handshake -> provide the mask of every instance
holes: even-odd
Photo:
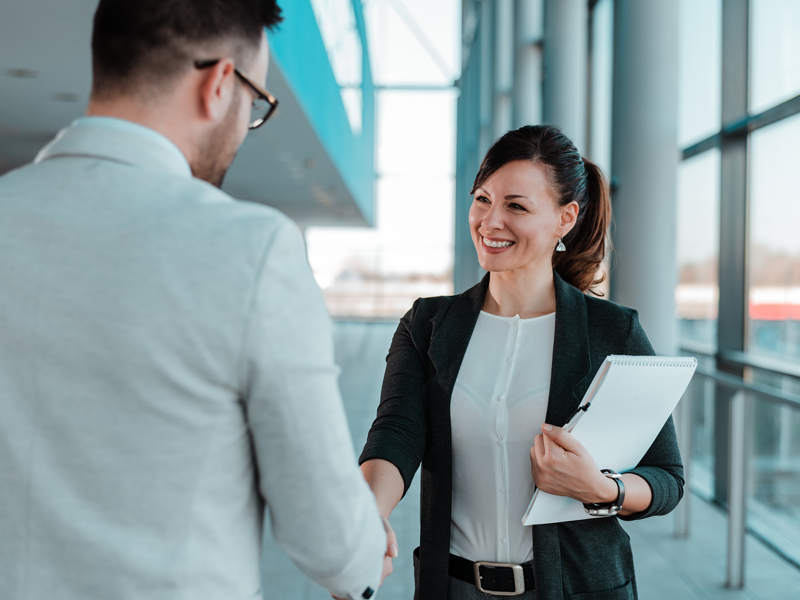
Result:
[[[393,566],[392,559],[398,557],[399,553],[397,544],[396,535],[389,522],[388,518],[382,517],[383,524],[387,535],[387,548],[384,557],[380,583],[381,586],[385,578],[393,572]],[[347,600],[339,597],[331,593],[332,598],[335,600]]]

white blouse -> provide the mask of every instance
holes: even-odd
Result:
[[[453,465],[452,521],[450,551],[469,560],[522,563],[533,558],[531,530],[520,523],[534,489],[529,452],[546,416],[551,372],[555,325],[555,313],[532,319],[497,316],[481,311],[459,372],[451,398],[451,414]]]

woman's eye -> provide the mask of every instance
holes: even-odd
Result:
[[[478,202],[484,203],[488,203],[490,202],[487,197],[483,196],[476,196],[475,199]]]
[[[509,207],[515,210],[522,210],[522,211],[526,210],[525,208],[520,205],[516,203],[513,203],[509,205]]]

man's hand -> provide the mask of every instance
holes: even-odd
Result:
[[[543,423],[542,428],[543,433],[536,436],[530,452],[532,468],[531,472],[537,487],[543,491],[554,495],[571,497],[584,503],[602,503],[613,502],[617,497],[618,490],[616,483],[602,474],[591,456],[578,440],[561,428]]]
[[[382,517],[383,524],[387,535],[387,549],[383,561],[383,565],[380,583],[382,585],[386,577],[393,572],[393,564],[392,559],[399,556],[396,535],[387,518]],[[332,598],[335,600],[347,600],[344,599],[331,594]]]

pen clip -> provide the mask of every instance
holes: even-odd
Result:
[[[586,404],[580,405],[578,406],[572,414],[567,421],[568,424],[576,415],[578,415],[581,411],[585,412],[587,411],[591,404],[591,402],[587,402]]]
[[[571,432],[577,422],[579,416],[581,412],[586,412],[590,406],[592,402],[585,402],[587,403],[578,406],[569,418],[565,424],[564,428],[567,432]]]

